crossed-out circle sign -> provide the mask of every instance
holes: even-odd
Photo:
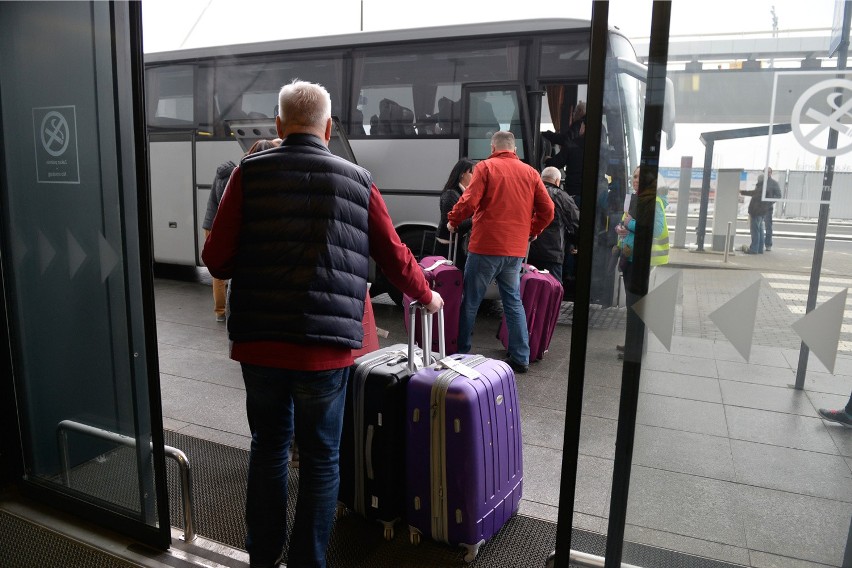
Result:
[[[803,148],[815,154],[828,157],[843,155],[852,149],[852,126],[849,122],[852,117],[852,80],[833,78],[814,84],[801,95],[793,107],[791,121],[793,134]],[[818,146],[812,141],[830,127],[838,132],[838,146],[834,149]],[[830,110],[829,114],[825,114],[816,108],[823,108],[826,103]],[[807,118],[816,123],[803,124],[803,119]],[[804,126],[813,127],[805,133]],[[840,144],[843,137],[844,144]],[[824,96],[825,103],[821,102]],[[845,119],[846,123],[841,122]]]
[[[69,144],[69,126],[65,116],[56,111],[51,111],[46,114],[41,123],[40,131],[41,135],[41,142],[43,147],[47,153],[54,157],[61,156],[66,150]]]

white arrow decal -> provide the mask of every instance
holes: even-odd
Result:
[[[762,278],[758,280],[711,313],[708,316],[747,362],[749,360],[753,337],[761,282]]]
[[[839,340],[845,309],[848,287],[837,294],[794,323],[792,327],[808,347],[833,375],[838,350]]]
[[[55,256],[55,250],[48,240],[40,230],[38,230],[38,241],[39,255],[41,274],[44,274]]]
[[[670,352],[671,346],[676,308],[680,286],[681,270],[676,273],[635,303],[632,308],[647,326]]]
[[[103,283],[114,268],[118,261],[118,256],[103,235],[99,234],[99,247],[101,270],[101,279]]]
[[[85,252],[79,243],[74,237],[70,230],[67,230],[68,250],[69,274],[70,278],[73,278],[80,267],[85,260],[87,256]]]

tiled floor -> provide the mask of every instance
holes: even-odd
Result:
[[[818,419],[816,408],[843,406],[852,388],[852,355],[841,352],[833,376],[812,356],[804,392],[792,390],[799,351],[757,334],[748,363],[713,329],[704,337],[675,335],[670,353],[652,335],[643,364],[626,531],[629,540],[752,566],[840,566],[852,514],[852,430]],[[155,281],[163,406],[167,429],[247,449],[249,441],[244,409],[244,393],[238,365],[227,358],[228,346],[224,325],[213,321],[210,288],[202,276],[161,277]],[[623,328],[593,324],[589,332],[574,521],[578,528],[606,532],[622,370],[613,345],[624,341]],[[557,513],[571,331],[570,318],[558,327],[549,355],[517,379],[523,420],[525,474],[523,513],[555,522]],[[704,314],[711,299],[699,297],[701,290],[712,289],[717,270],[685,269],[683,298],[692,298],[678,313],[683,322],[704,316],[691,312],[687,305],[701,306]],[[381,345],[405,341],[401,310],[378,299],[375,306],[377,326],[390,332]],[[472,348],[490,357],[501,357],[504,349],[494,337],[500,320],[481,314]],[[718,276],[717,281],[733,287],[731,274]],[[605,321],[624,321],[623,314],[616,314]],[[689,282],[703,283],[689,290]]]

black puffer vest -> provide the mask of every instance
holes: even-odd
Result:
[[[297,343],[321,343],[353,348],[361,348],[363,336],[362,322],[368,274],[369,245],[368,238],[368,212],[372,179],[368,171],[333,155],[314,135],[289,135],[281,146],[242,159],[243,218],[230,293],[229,335],[232,341],[283,341]]]

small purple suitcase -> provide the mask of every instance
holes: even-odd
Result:
[[[419,263],[422,270],[431,288],[439,293],[445,302],[443,310],[446,330],[445,342],[447,355],[457,353],[458,349],[458,331],[463,289],[462,281],[463,277],[462,271],[454,264],[458,238],[451,233],[450,251],[451,257],[447,259],[441,256],[426,256]],[[420,319],[415,322],[415,340],[418,346],[423,346]],[[432,351],[438,352],[438,339],[436,335],[432,342]],[[404,294],[403,299],[403,306],[408,306],[413,299]],[[404,321],[408,332],[409,319],[405,313]],[[433,327],[437,320],[433,317]]]
[[[406,505],[411,541],[417,544],[422,533],[436,540],[466,547],[465,561],[473,562],[481,545],[495,534],[518,509],[522,494],[523,477],[520,415],[514,373],[506,363],[481,356],[457,354],[440,358],[438,364],[422,368],[410,378],[407,391],[406,445]]]
[[[541,272],[534,266],[524,263],[522,269],[520,288],[521,299],[525,310],[530,348],[530,361],[540,360],[548,350],[556,325],[559,315],[564,292],[562,285],[547,271]],[[508,349],[508,332],[504,314],[497,336]]]

